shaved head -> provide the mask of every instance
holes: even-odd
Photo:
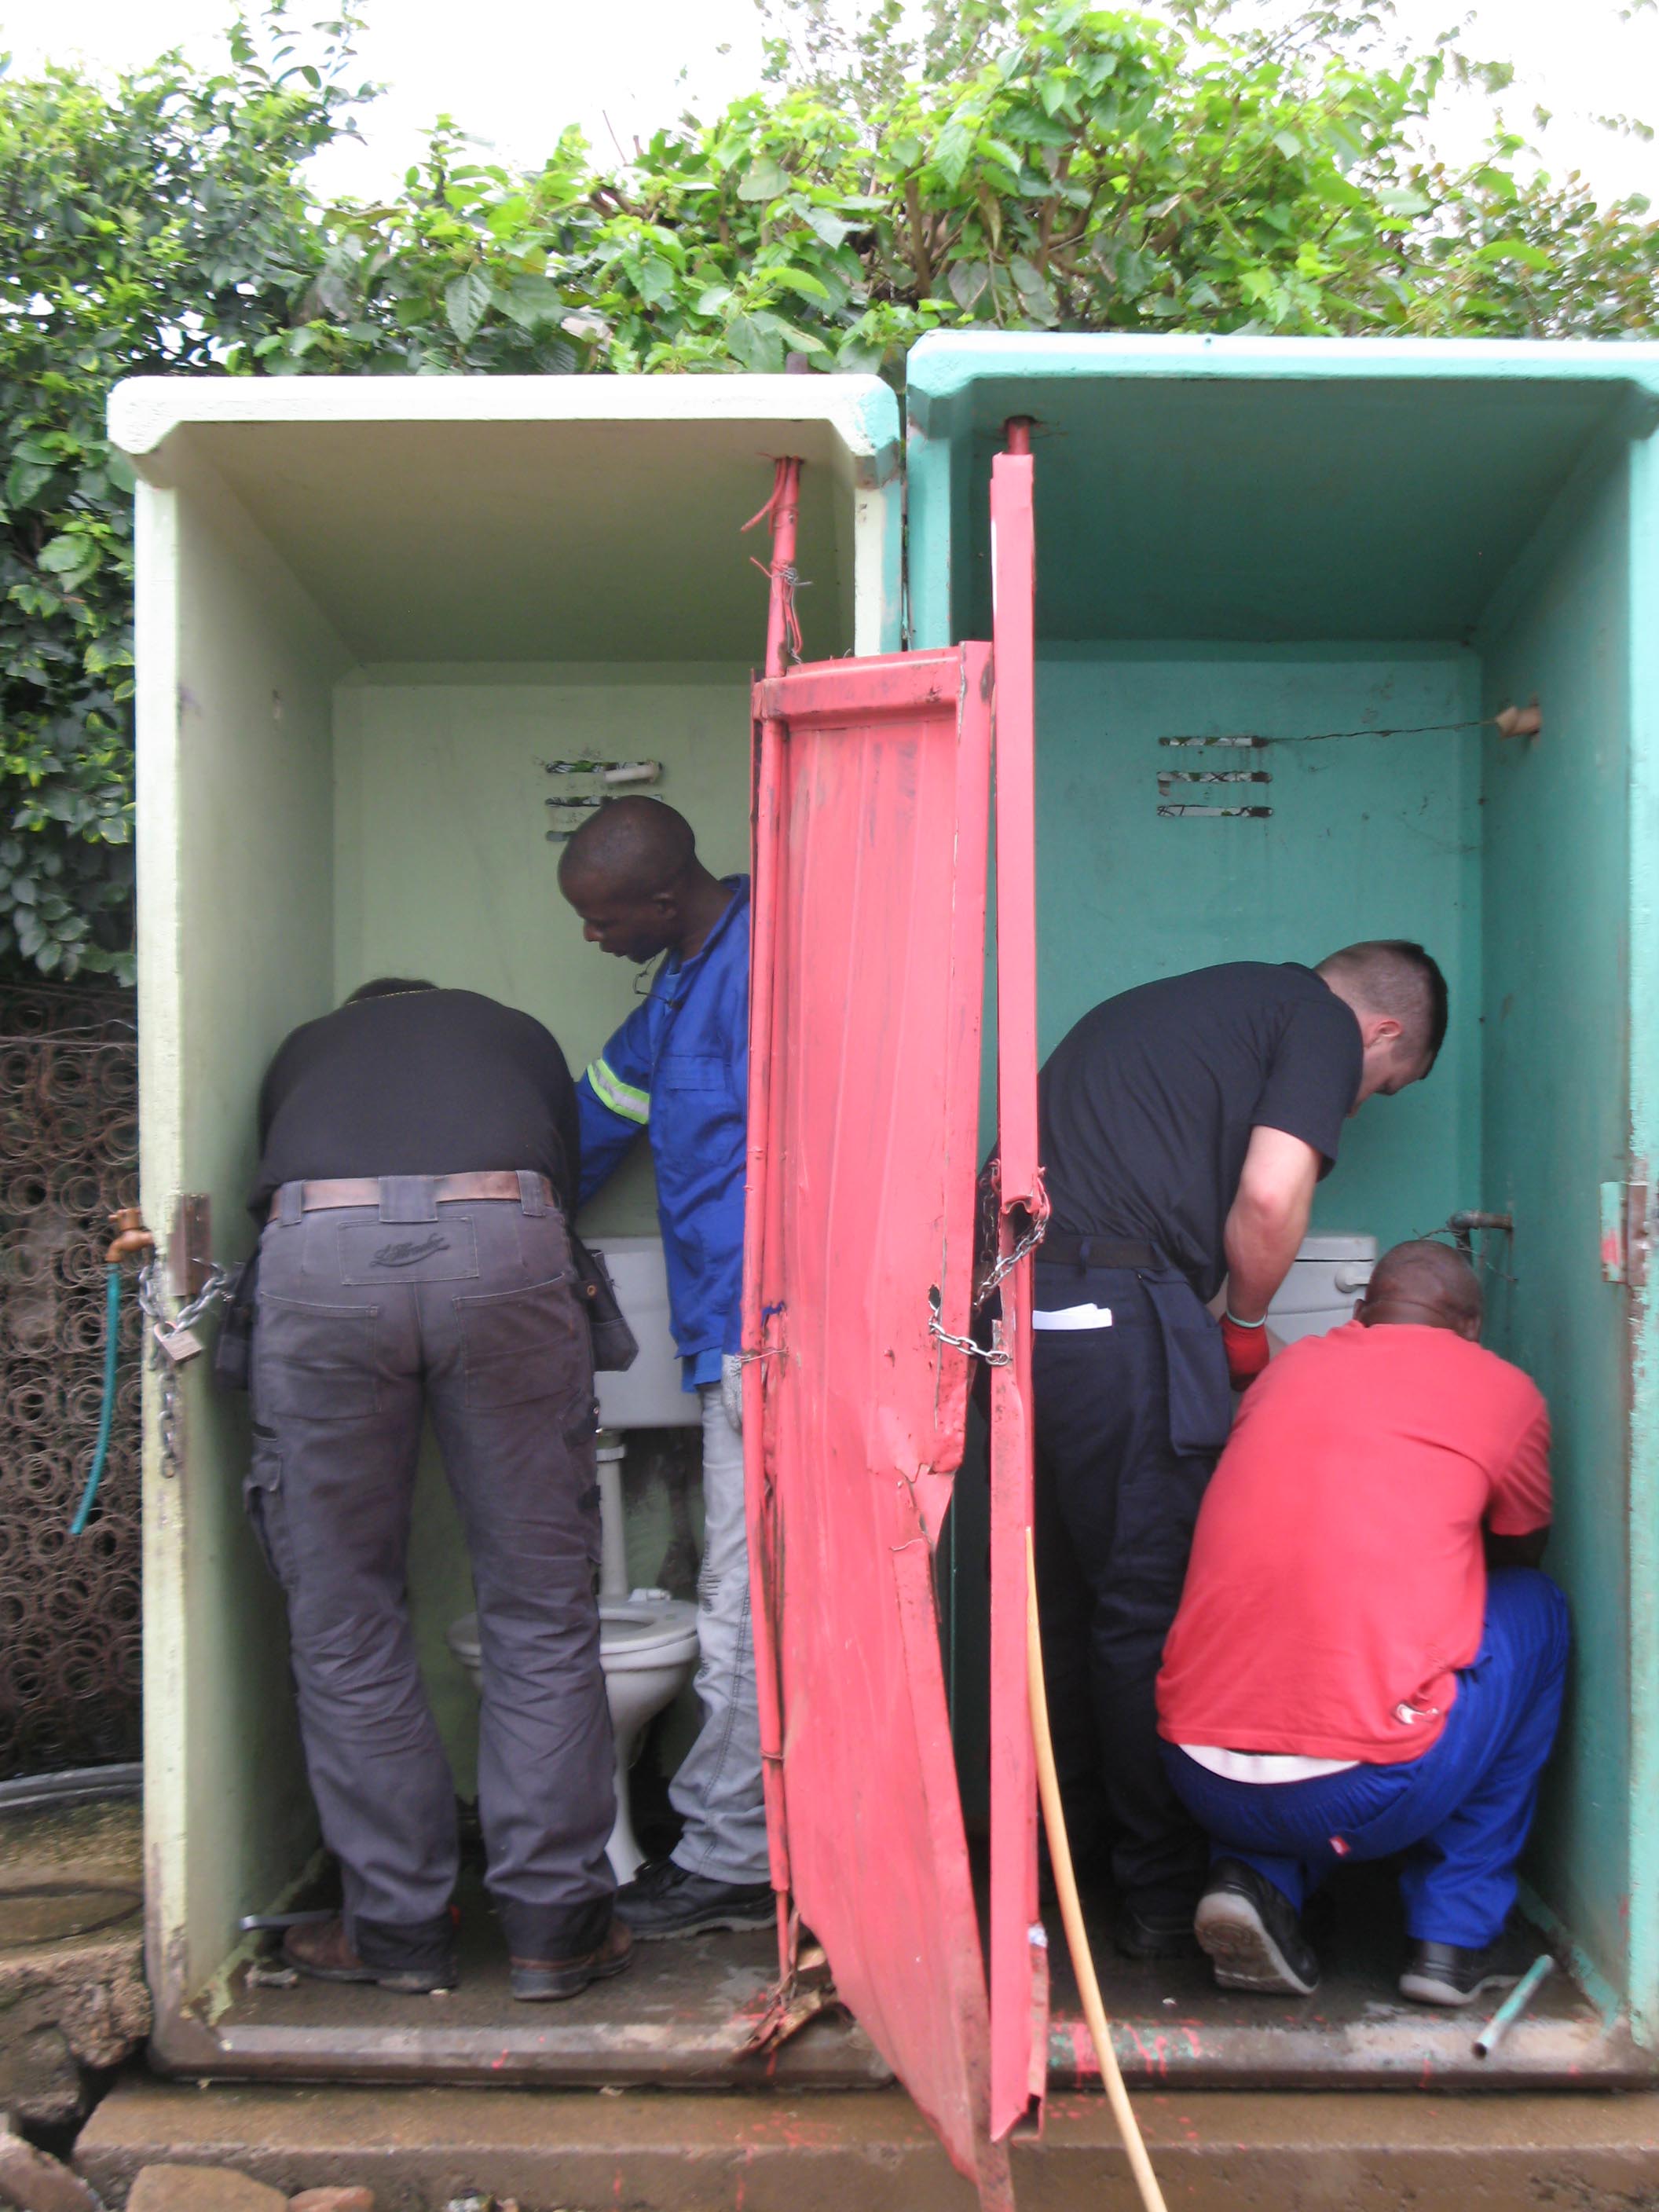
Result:
[[[709,873],[698,859],[692,827],[677,811],[659,799],[635,793],[606,803],[587,819],[568,842],[559,866],[560,891],[582,920],[584,938],[610,955],[642,963],[669,950],[689,958],[701,947],[731,897],[731,890]]]
[[[672,889],[696,861],[695,837],[690,823],[673,808],[654,798],[632,793],[604,805],[570,837],[559,866],[560,881],[568,892],[574,887],[595,890],[628,900],[647,899]]]
[[[1478,1336],[1485,1307],[1482,1291],[1475,1270],[1460,1251],[1445,1243],[1426,1239],[1401,1243],[1383,1255],[1374,1268],[1359,1316],[1371,1324],[1396,1320],[1450,1328],[1470,1337]]]

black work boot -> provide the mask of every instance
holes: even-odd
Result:
[[[400,1960],[382,1941],[375,1947],[384,1954],[379,1963],[365,1960],[348,1933],[342,1916],[326,1921],[290,1927],[283,1936],[283,1961],[309,1978],[336,1983],[371,1984],[400,1994],[433,1994],[453,1990],[459,1979],[453,1941],[442,1938],[422,1942]]]
[[[647,1941],[706,1932],[768,1929],[775,1925],[777,1904],[769,1883],[733,1884],[691,1873],[670,1857],[642,1863],[633,1880],[617,1893],[617,1908],[635,1936]]]
[[[1224,1857],[1215,1862],[1194,1920],[1197,1942],[1213,1963],[1216,1984],[1222,1988],[1297,1996],[1310,1996],[1319,1985],[1320,1966],[1292,1905],[1267,1877],[1243,1862]]]
[[[1449,2008],[1466,2007],[1485,1990],[1510,1987],[1518,1981],[1532,1961],[1518,1956],[1516,1946],[1501,1936],[1492,1944],[1479,1949],[1423,1939],[1415,1940],[1398,1985],[1403,1996],[1416,2002]]]
[[[1162,1899],[1138,1903],[1129,1898],[1120,1904],[1114,1924],[1114,1945],[1120,1956],[1131,1960],[1142,1960],[1194,1958],[1199,1954],[1192,1905],[1178,1905]]]
[[[629,1929],[621,1921],[612,1917],[604,1936],[590,1948],[567,1958],[544,1960],[513,1957],[509,1965],[512,1996],[520,2002],[560,2001],[575,1996],[592,1982],[620,1974],[629,1965],[634,1944]]]

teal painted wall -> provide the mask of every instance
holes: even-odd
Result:
[[[1472,732],[1273,744],[1260,750],[1164,748],[1162,736],[1249,734],[1285,741],[1321,732],[1455,722],[1477,715],[1475,660],[1456,648],[1194,647],[1046,647],[1038,682],[1037,812],[1040,1045],[1044,1054],[1098,1000],[1139,982],[1233,958],[1313,962],[1336,947],[1370,935],[1417,938],[1442,962],[1452,989],[1453,1024],[1432,1078],[1396,1099],[1372,1101],[1348,1127],[1338,1165],[1318,1193],[1316,1224],[1375,1232],[1384,1244],[1440,1224],[1454,1207],[1479,1202],[1479,733]],[[1160,771],[1264,769],[1269,785],[1188,787],[1191,803],[1268,803],[1270,820],[1158,817]]]
[[[1556,1425],[1557,1522],[1548,1561],[1574,1606],[1576,1647],[1567,1717],[1527,1868],[1534,1885],[1650,2039],[1659,2019],[1659,1893],[1655,1572],[1659,1571],[1659,1330],[1654,1298],[1601,1280],[1599,1188],[1659,1158],[1659,466],[1651,447],[1659,349],[1620,347],[932,339],[911,358],[908,437],[912,641],[927,646],[985,629],[986,476],[1007,415],[1037,420],[1040,1024],[1045,1049],[1090,1002],[1127,982],[1244,951],[1300,957],[1371,932],[1419,934],[1443,959],[1453,990],[1448,1053],[1427,1085],[1364,1109],[1316,1218],[1392,1237],[1431,1227],[1459,1203],[1514,1211],[1514,1246],[1491,1249],[1489,1342],[1537,1376]],[[1486,714],[1538,696],[1546,723],[1536,744],[1504,743],[1490,732],[1270,750],[1272,823],[1158,823],[1151,743],[1158,733],[1387,724]],[[957,1553],[958,1676],[977,1670],[978,1535]],[[958,1702],[964,1796],[982,1802],[974,1680]]]
[[[1487,1200],[1516,1214],[1510,1282],[1492,1279],[1488,1341],[1526,1368],[1547,1392],[1554,1420],[1556,1516],[1547,1564],[1573,1602],[1575,1654],[1567,1717],[1530,1856],[1534,1883],[1615,1986],[1623,1982],[1630,1874],[1629,1292],[1601,1279],[1599,1185],[1624,1179],[1628,1142],[1630,609],[1628,471],[1622,454],[1572,488],[1547,527],[1544,562],[1485,647],[1484,711],[1537,695],[1546,721],[1537,741],[1486,739],[1484,790],[1484,1138]]]

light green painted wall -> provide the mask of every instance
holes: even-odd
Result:
[[[186,477],[185,494],[148,490],[139,652],[149,678],[140,703],[140,1030],[170,1042],[144,1065],[143,1194],[147,1218],[164,1241],[180,1190],[210,1194],[218,1256],[243,1257],[254,1240],[245,1203],[255,1159],[252,1100],[272,1044],[329,991],[331,963],[331,690],[345,657],[325,623],[205,470]],[[258,1560],[241,1512],[240,1480],[249,1456],[246,1401],[212,1391],[202,1363],[182,1378],[187,1468],[179,1480],[164,1476],[152,1441],[147,1473],[147,1760],[150,1862],[165,1889],[167,1939],[155,1969],[173,1995],[196,1988],[222,1960],[236,1915],[269,1899],[303,1860],[315,1832],[288,1696],[281,1599]]]
[[[749,736],[747,671],[725,665],[641,666],[369,668],[354,672],[336,694],[335,996],[377,973],[408,973],[489,994],[545,1021],[578,1073],[636,1004],[640,971],[589,946],[556,884],[560,846],[547,842],[545,797],[556,787],[539,763],[550,758],[656,758],[665,766],[658,793],[691,820],[703,859],[720,874],[747,870]],[[472,1606],[471,1579],[458,1522],[429,1432],[423,1450],[410,1559],[411,1612],[435,1711],[464,1791],[471,1795],[476,1759],[476,1698],[443,1638],[449,1623]],[[643,1143],[583,1218],[583,1226],[618,1233],[655,1233],[657,1218],[647,1148]],[[647,1528],[634,1541],[640,1576],[655,1572]]]
[[[1486,650],[1484,710],[1538,696],[1545,720],[1538,741],[1485,739],[1485,1187],[1490,1204],[1514,1210],[1513,1283],[1492,1280],[1488,1340],[1532,1372],[1550,1399],[1555,1432],[1556,1519],[1547,1563],[1573,1601],[1575,1655],[1568,1711],[1531,1857],[1534,1882],[1615,1987],[1624,1984],[1630,1875],[1628,1292],[1601,1279],[1599,1185],[1624,1179],[1628,1138],[1629,497],[1623,455],[1575,490],[1550,529],[1550,559]]]

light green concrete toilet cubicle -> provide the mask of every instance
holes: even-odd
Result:
[[[1527,1869],[1538,1900],[1565,1926],[1589,1983],[1650,2048],[1659,2033],[1659,1841],[1656,1349],[1645,1248],[1659,1134],[1659,347],[933,336],[910,356],[908,393],[908,580],[914,646],[988,635],[987,480],[1009,416],[1034,417],[1038,562],[1039,1016],[1044,1051],[1100,997],[1150,978],[1231,957],[1309,961],[1362,936],[1416,937],[1437,956],[1451,983],[1451,1032],[1431,1079],[1360,1115],[1319,1198],[1314,1225],[1396,1241],[1470,1207],[1513,1214],[1513,1235],[1483,1238],[1492,1346],[1525,1364],[1549,1395],[1556,1426],[1557,1520],[1548,1562],[1573,1601],[1577,1644],[1568,1715]],[[1537,700],[1540,733],[1504,738],[1490,718]]]
[[[897,404],[884,385],[865,378],[137,380],[114,395],[112,433],[138,470],[138,771],[143,1207],[165,1243],[183,1193],[208,1197],[216,1256],[246,1255],[258,1082],[283,1036],[377,973],[411,974],[491,994],[545,1020],[579,1071],[635,1002],[635,971],[589,948],[556,890],[549,761],[653,759],[717,871],[747,866],[750,672],[764,653],[766,532],[740,530],[771,492],[773,455],[803,455],[802,616],[813,656],[892,651],[899,645],[901,519]],[[164,1456],[152,1386],[146,1461],[146,1781],[151,1959],[162,2057],[183,2007],[222,1981],[241,1914],[270,1910],[314,1850],[315,1826],[292,1721],[280,1604],[242,1522],[246,1401],[213,1393],[200,1364],[185,1372],[178,1465]],[[472,1757],[473,1705],[441,1631],[470,1601],[464,1556],[441,1483],[423,1481],[410,1584],[429,1680],[464,1788]],[[648,1164],[641,1158],[601,1197],[589,1225],[619,1234],[655,1228]]]

